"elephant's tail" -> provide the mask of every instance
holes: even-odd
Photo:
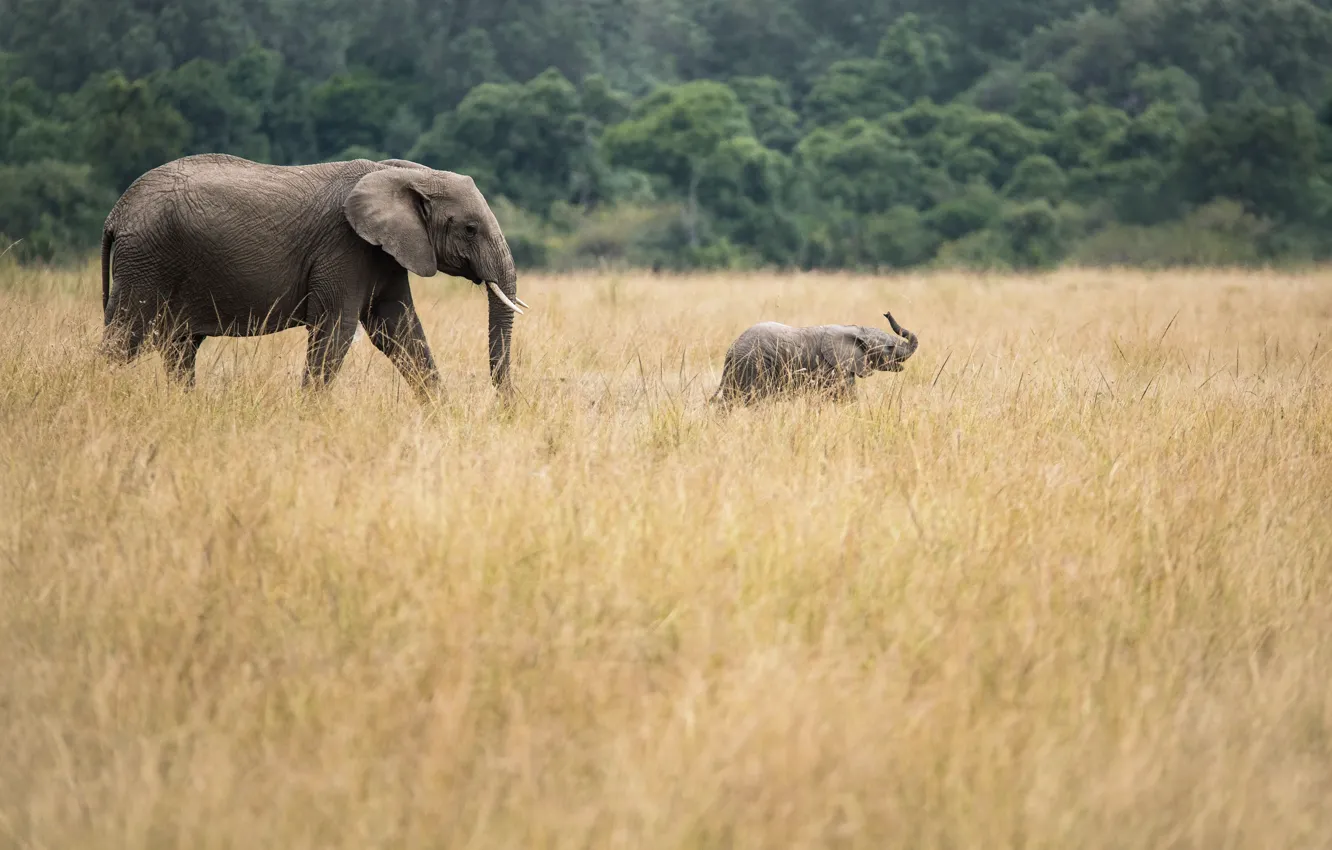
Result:
[[[101,267],[102,289],[102,299],[104,314],[108,304],[111,278],[111,262],[115,237],[113,231],[108,225],[103,232],[101,244]]]

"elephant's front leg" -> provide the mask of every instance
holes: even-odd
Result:
[[[856,397],[855,383],[856,379],[854,375],[847,375],[843,381],[839,382],[836,397],[837,402],[849,403],[853,401]]]
[[[840,403],[848,403],[854,400],[856,393],[855,388],[856,378],[853,373],[847,372],[836,376],[833,380],[831,388],[833,401]]]
[[[369,338],[378,349],[385,354],[422,399],[428,398],[430,393],[437,390],[441,382],[439,372],[427,342],[422,324],[412,302],[410,294],[404,285],[396,297],[377,301],[363,318]]]
[[[330,314],[310,327],[305,370],[302,381],[302,387],[324,388],[334,379],[341,368],[354,337],[358,320],[354,313],[349,312],[345,314]]]

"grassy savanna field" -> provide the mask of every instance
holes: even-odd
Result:
[[[205,343],[193,393],[169,386],[156,353],[125,369],[101,363],[98,275],[7,269],[0,286],[0,846],[29,848],[700,847],[1326,847],[1332,840],[1332,312],[1332,273],[1066,271],[1047,276],[523,276],[519,293],[535,308],[515,323],[517,403],[499,406],[485,376],[485,297],[462,280],[417,280],[413,287],[450,393],[427,410],[364,338],[326,396],[299,392],[305,333]],[[707,406],[729,341],[752,322],[883,324],[885,309],[920,336],[922,348],[903,373],[869,377],[852,404],[776,403],[719,416]]]

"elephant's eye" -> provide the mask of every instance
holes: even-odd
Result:
[[[478,225],[474,222],[470,222],[465,225],[465,231],[468,237],[472,237],[476,235],[478,231]]]

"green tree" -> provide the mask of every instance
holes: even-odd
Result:
[[[909,13],[897,19],[887,30],[878,45],[875,58],[885,69],[885,79],[907,103],[924,97],[933,97],[939,92],[943,79],[951,68],[952,62],[943,36],[933,28],[925,26],[917,14]]]
[[[691,246],[698,246],[698,189],[707,163],[725,143],[738,137],[753,137],[753,132],[744,106],[728,86],[712,81],[698,81],[660,89],[637,103],[629,119],[606,131],[604,144],[613,164],[635,168],[664,178],[670,187],[686,195],[688,206],[688,223]]]
[[[859,58],[836,62],[814,81],[811,91],[803,101],[802,108],[806,122],[819,127],[834,126],[862,116],[874,118],[900,109],[908,102],[890,86],[885,64],[874,59]]]
[[[1064,115],[1046,142],[1045,149],[1068,174],[1075,191],[1081,191],[1080,187],[1093,188],[1094,175],[1107,159],[1110,146],[1123,135],[1132,119],[1120,110],[1098,105],[1092,105]]]
[[[115,200],[115,193],[97,182],[91,166],[50,160],[40,160],[18,165],[0,165],[0,182],[7,190],[0,194],[0,241],[7,246],[11,240],[21,240],[13,249],[20,260],[56,261],[76,258],[96,247],[99,242],[102,222]]]
[[[1049,131],[1054,131],[1068,114],[1078,107],[1078,98],[1055,74],[1048,72],[1037,72],[1022,76],[1017,88],[1014,105],[1011,111],[1012,116],[1028,127]]]
[[[1036,200],[1005,210],[1000,219],[998,229],[1007,243],[1009,263],[1018,268],[1047,268],[1057,264],[1063,258],[1066,248],[1062,241],[1059,215],[1047,200]]]
[[[100,179],[121,191],[146,171],[183,154],[191,134],[191,127],[181,114],[158,96],[150,84],[143,80],[131,82],[116,71],[94,76],[74,95],[64,101],[64,113],[77,120],[86,161],[92,164]]]
[[[155,75],[151,82],[162,101],[182,115],[192,128],[190,138],[185,147],[185,153],[226,152],[258,160],[268,158],[268,139],[259,131],[263,116],[261,104],[235,92],[227,68],[209,60],[195,59],[172,71]]]
[[[1304,105],[1274,106],[1253,100],[1221,106],[1189,134],[1180,159],[1179,177],[1188,199],[1198,204],[1221,197],[1242,202],[1248,212],[1276,219],[1298,219],[1310,213],[1310,184],[1318,172],[1319,134],[1314,112]]]
[[[785,265],[795,261],[799,242],[798,224],[793,214],[790,194],[796,171],[788,156],[768,148],[751,136],[740,135],[723,141],[703,165],[697,199],[717,223],[722,235],[738,245],[750,247],[763,262]]]
[[[1021,161],[1015,169],[1012,177],[1003,188],[1003,196],[1022,201],[1044,199],[1055,205],[1063,198],[1067,185],[1066,175],[1053,159],[1043,154],[1035,154]]]
[[[976,182],[967,185],[956,195],[939,203],[928,211],[925,216],[926,223],[945,240],[955,241],[988,227],[996,221],[1003,208],[1003,201],[986,182]]]
[[[602,128],[618,123],[628,117],[633,104],[633,98],[626,93],[615,89],[604,76],[598,74],[587,77],[581,85],[580,96],[582,111]]]
[[[895,206],[882,213],[871,216],[866,220],[862,240],[862,253],[864,261],[877,267],[907,268],[925,263],[933,258],[941,243],[940,235],[931,228],[925,219],[916,209],[905,206]]]
[[[800,138],[800,117],[792,108],[791,98],[787,89],[779,80],[766,77],[737,77],[730,80],[729,85],[744,106],[757,139],[765,146],[788,154],[793,151]]]
[[[1201,87],[1194,78],[1182,69],[1174,66],[1159,68],[1143,65],[1134,74],[1129,88],[1136,105],[1144,109],[1156,104],[1165,104],[1174,107],[1179,118],[1184,124],[1193,124],[1204,117]]]
[[[922,27],[920,20],[916,15],[905,15],[891,26],[880,41],[875,57],[850,59],[835,62],[816,80],[803,104],[806,120],[817,126],[832,126],[859,117],[877,119],[888,113],[900,110],[907,104],[935,93],[951,63],[941,35]]]
[[[394,86],[363,69],[352,73],[338,74],[313,89],[310,94],[310,115],[313,125],[316,148],[325,158],[352,145],[378,149],[382,147],[389,124],[396,112],[398,105]]]
[[[935,179],[922,159],[901,140],[879,125],[857,118],[835,129],[820,128],[804,138],[797,149],[797,160],[808,173],[815,197],[824,202],[835,203],[857,214],[885,212],[895,206],[922,207],[930,200],[929,190]]]
[[[997,189],[1007,183],[1018,163],[1040,151],[1045,141],[1044,135],[1023,125],[1014,118],[1006,115],[973,111],[951,127],[942,128],[947,138],[944,154],[950,172],[958,181],[981,176]]]
[[[440,114],[410,153],[411,158],[429,166],[471,174],[483,192],[503,195],[524,208],[545,214],[554,202],[577,200],[578,188],[596,187],[595,139],[590,136],[589,119],[581,111],[578,92],[557,70],[550,69],[525,84],[484,84],[473,89],[455,111]]]

